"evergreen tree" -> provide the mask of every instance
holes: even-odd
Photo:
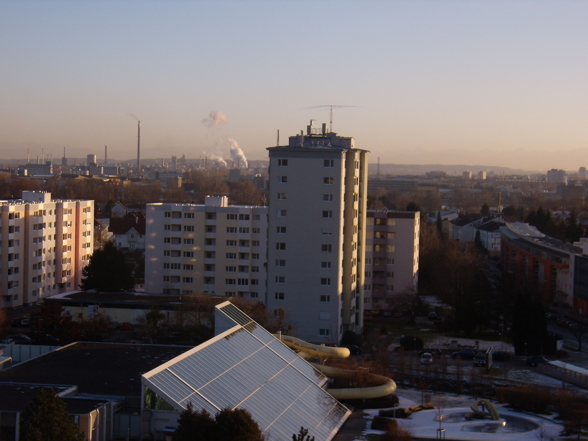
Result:
[[[443,223],[441,215],[439,209],[436,222],[436,227],[440,237],[443,237]]]
[[[292,440],[295,441],[315,441],[315,437],[314,436],[312,437],[308,434],[309,430],[304,428],[305,427],[301,427],[299,433],[292,436]]]
[[[416,202],[412,201],[407,204],[405,211],[418,212],[422,211],[421,208]]]
[[[134,285],[134,280],[131,274],[131,270],[125,259],[124,253],[118,250],[113,243],[109,242],[105,245],[103,250],[97,250],[90,258],[89,264],[81,271],[84,278],[81,283],[80,287],[83,291],[94,289],[100,292],[117,292],[128,291],[132,289]]]
[[[178,421],[178,426],[172,437],[173,441],[208,441],[214,439],[215,427],[215,421],[207,411],[203,409],[200,411],[194,411],[192,403],[188,403],[187,409],[182,412]]]
[[[214,419],[206,410],[199,411],[195,411],[190,403],[187,408],[182,412],[178,421],[178,426],[173,436],[173,441],[264,441],[265,439],[263,434],[257,423],[254,421],[249,412],[243,409],[234,409],[226,408],[220,411]]]
[[[41,389],[37,395],[33,400],[26,408],[22,415],[20,429],[20,441],[81,441],[85,439],[84,435],[79,432],[77,427],[71,420],[68,415],[65,402],[57,396],[55,390],[51,389]]]
[[[490,215],[490,208],[488,204],[486,203],[484,203],[481,208],[481,215],[485,217]]]
[[[521,355],[542,354],[548,350],[547,346],[548,336],[547,320],[545,316],[545,312],[540,299],[536,298],[526,291],[518,290],[516,298],[511,332],[516,354]]]

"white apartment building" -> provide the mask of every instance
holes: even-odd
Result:
[[[267,307],[277,313],[283,308],[294,327],[294,335],[307,341],[321,343],[338,343],[346,330],[361,332],[363,325],[363,294],[365,230],[367,189],[367,151],[355,148],[355,138],[339,136],[327,130],[324,123],[321,130],[314,127],[312,120],[306,133],[290,137],[288,146],[268,147],[270,163],[269,208]]]
[[[82,269],[88,262],[93,250],[94,201],[88,200],[51,200],[51,193],[28,191],[23,191],[21,200],[0,201],[0,245],[1,249],[0,264],[0,307],[14,307],[35,303],[43,298],[66,291],[78,289],[82,276]]]
[[[179,294],[204,293],[220,296],[240,296],[247,299],[257,299],[265,303],[266,285],[267,215],[267,208],[258,206],[229,206],[227,197],[207,197],[204,204],[152,203],[147,205],[145,272],[145,291],[149,293]]]
[[[366,227],[364,304],[366,308],[376,307],[387,309],[393,307],[393,295],[405,292],[417,293],[418,286],[420,212],[413,212],[378,210],[368,210]]]

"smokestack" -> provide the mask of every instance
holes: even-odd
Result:
[[[107,164],[107,145],[105,145],[105,159],[104,163]]]
[[[30,148],[27,148],[27,164],[30,164]]]
[[[138,138],[137,157],[137,172],[139,176],[140,174],[140,121],[138,121]]]

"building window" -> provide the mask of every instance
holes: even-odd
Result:
[[[252,233],[255,234],[259,234],[260,232],[260,228],[252,228]]]
[[[235,259],[237,258],[237,254],[235,253],[226,253],[226,258],[229,259]]]
[[[321,268],[326,269],[330,269],[331,267],[331,262],[329,261],[325,261],[321,262]]]
[[[386,264],[389,265],[393,265],[394,263],[394,259],[392,258],[387,258],[386,260]]]
[[[329,244],[322,244],[321,247],[321,251],[324,252],[331,252],[332,250],[332,246]]]
[[[258,292],[251,292],[250,294],[250,298],[258,298]]]
[[[328,167],[330,168],[334,167],[334,160],[332,159],[325,159],[324,162],[324,167]]]
[[[329,278],[321,278],[321,285],[324,286],[330,286],[331,284],[331,279]]]
[[[244,265],[240,265],[238,268],[238,271],[242,273],[246,273],[249,272],[249,266]]]
[[[333,194],[323,194],[323,201],[333,201]]]
[[[242,260],[248,260],[249,258],[249,253],[239,253],[239,259]]]
[[[183,243],[189,245],[193,245],[194,243],[194,239],[183,239]]]
[[[261,257],[259,257],[259,253],[252,253],[251,255],[251,259],[256,260],[257,260]]]
[[[206,219],[209,220],[215,220],[216,218],[216,213],[206,213]]]
[[[183,256],[186,257],[193,258],[194,256],[194,252],[190,251],[184,251]]]
[[[275,263],[276,263],[275,267],[285,267],[286,265],[286,261],[283,259],[276,259]]]
[[[330,296],[328,295],[321,295],[320,298],[320,302],[330,302]]]
[[[250,220],[250,215],[248,214],[239,214],[239,220]]]
[[[288,166],[288,159],[278,159],[278,166]]]
[[[259,280],[257,279],[251,279],[250,284],[253,285],[259,285]]]
[[[286,250],[286,243],[281,242],[277,242],[276,245],[276,249],[279,250]]]
[[[249,285],[249,279],[244,278],[240,278],[239,280],[238,278],[238,285]]]
[[[323,328],[319,329],[319,335],[322,336],[329,336],[330,334],[330,332],[328,328]]]
[[[228,213],[226,216],[227,220],[237,220],[237,214],[232,213]]]
[[[322,217],[325,218],[330,218],[334,217],[331,215],[333,214],[331,210],[323,210],[322,213]]]
[[[226,229],[227,233],[237,233],[237,227],[227,227]]]
[[[277,199],[283,200],[287,199],[287,194],[285,193],[278,193],[277,195]]]
[[[225,269],[226,272],[236,272],[236,266],[226,266]]]
[[[183,227],[183,231],[186,232],[194,232],[194,226],[192,225],[186,225]]]
[[[183,283],[193,283],[193,278],[191,277],[183,277]]]
[[[250,231],[251,230],[247,227],[239,227],[239,230],[238,230],[240,234],[248,234]]]
[[[183,266],[183,270],[188,270],[190,271],[194,269],[194,266],[191,264],[184,264]]]
[[[189,219],[194,219],[194,213],[184,213],[184,218]]]
[[[285,282],[285,276],[276,276],[275,279],[275,283],[278,284],[284,284]]]
[[[259,267],[257,266],[251,266],[251,271],[252,273],[259,272]]]
[[[277,226],[277,233],[280,234],[285,234],[286,232],[286,226]]]
[[[280,217],[286,217],[287,215],[287,210],[285,209],[278,209],[277,212],[277,216]]]
[[[276,292],[275,295],[275,299],[278,300],[284,300],[284,293],[282,292]]]
[[[278,183],[287,183],[287,176],[278,176]]]
[[[334,178],[332,177],[324,177],[323,179],[323,183],[328,185],[332,185],[334,181]]]
[[[236,279],[225,279],[225,284],[228,285],[235,285],[236,283]]]
[[[260,219],[260,215],[258,214],[253,214],[253,220],[256,221],[256,220],[259,221]]]
[[[226,240],[226,245],[229,246],[237,246],[237,241],[235,240]]]
[[[239,240],[239,246],[242,247],[249,247],[250,241],[248,240]]]

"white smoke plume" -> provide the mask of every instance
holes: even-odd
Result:
[[[220,125],[220,124],[228,122],[228,119],[225,113],[221,111],[211,111],[208,118],[203,119],[202,122],[206,127],[210,128],[214,128]]]
[[[248,161],[244,153],[237,143],[234,139],[229,139],[231,146],[230,151],[231,157],[235,164],[235,168],[241,168],[248,169]]]
[[[203,152],[206,158],[211,162],[215,162],[222,168],[227,168],[227,164],[226,162],[220,153],[209,153]]]

